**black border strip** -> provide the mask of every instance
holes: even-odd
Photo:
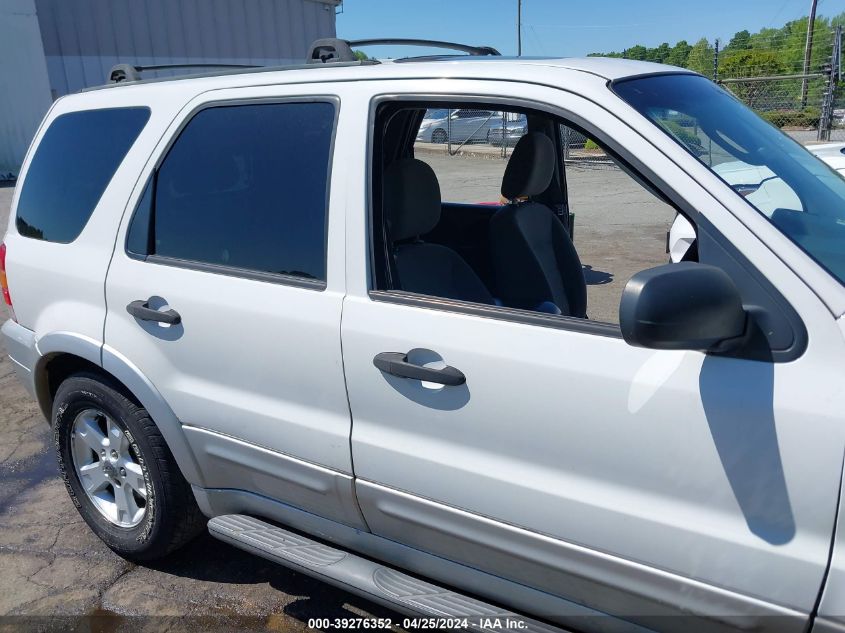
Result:
[[[327,285],[325,281],[278,273],[273,273],[202,262],[198,262],[156,255],[149,255],[145,257],[128,254],[130,258],[154,264],[179,268],[257,281],[273,283],[321,291],[325,290]]]
[[[572,331],[582,333],[603,336],[609,338],[623,339],[619,326],[614,324],[558,315],[547,314],[525,310],[440,298],[397,290],[369,290],[368,295],[372,300],[406,306],[431,309],[518,323]]]

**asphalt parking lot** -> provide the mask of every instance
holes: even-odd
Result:
[[[308,618],[388,614],[377,606],[204,536],[168,560],[147,566],[136,566],[116,556],[89,531],[72,505],[60,481],[45,420],[16,379],[5,352],[0,356],[0,617],[0,626],[42,628],[63,621],[38,619],[43,616],[84,616],[95,630],[166,629],[255,628],[285,631],[306,630]],[[576,212],[576,244],[582,257],[588,284],[590,318],[614,321],[622,287],[634,271],[665,262],[665,234],[674,213],[618,170],[573,168],[569,177],[571,207]],[[451,157],[437,153],[426,156],[437,172],[446,201],[468,202],[497,201],[505,160]],[[6,226],[13,188],[0,186],[0,227]]]

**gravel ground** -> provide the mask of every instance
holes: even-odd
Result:
[[[381,617],[391,615],[378,607],[296,573],[244,553],[204,535],[181,552],[156,565],[136,566],[116,556],[92,534],[74,509],[58,477],[54,455],[50,449],[48,425],[16,379],[5,353],[0,356],[0,616],[18,616],[23,619],[0,618],[0,624],[43,626],[56,621],[26,619],[41,616],[83,616],[103,630],[151,629],[268,628],[283,631],[304,630],[310,617],[345,617],[370,614]],[[674,214],[618,170],[572,169],[569,175],[571,205],[576,214],[576,241],[588,278],[589,314],[592,319],[615,321],[619,295],[627,279],[638,270],[665,262],[665,234]],[[467,202],[497,201],[505,161],[487,158],[450,158],[433,154],[426,157],[438,174],[446,201]],[[13,189],[0,187],[0,227],[5,227]]]

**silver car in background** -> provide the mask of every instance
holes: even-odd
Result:
[[[509,117],[518,116],[515,120],[508,120],[503,124],[500,120],[499,124],[491,128],[488,137],[488,141],[491,145],[500,146],[504,143],[508,146],[514,146],[527,131],[527,120],[524,114],[515,115],[509,112]]]
[[[486,110],[464,109],[446,110],[438,109],[434,110],[430,109],[426,113],[416,138],[417,141],[442,144],[450,141],[454,143],[473,142],[489,142],[491,128],[497,125],[501,126],[502,118],[502,112]]]

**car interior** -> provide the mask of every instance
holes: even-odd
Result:
[[[414,155],[414,141],[427,108],[460,108],[461,104],[437,104],[402,101],[381,103],[377,111],[373,142],[373,264],[375,288],[580,319],[587,319],[587,288],[585,269],[573,242],[574,228],[567,197],[566,169],[561,140],[561,122],[549,114],[508,107],[508,111],[527,120],[526,132],[514,145],[501,179],[501,199],[497,202],[462,203],[444,202],[441,198],[441,183],[430,165]],[[473,105],[502,111],[501,105]],[[642,187],[642,180],[629,173]]]

